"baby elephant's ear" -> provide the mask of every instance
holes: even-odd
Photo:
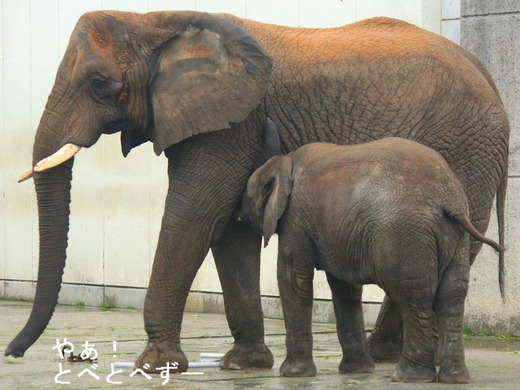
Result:
[[[153,112],[153,126],[148,135],[153,142],[155,152],[159,154],[168,147],[196,134],[220,130],[230,128],[230,123],[241,122],[260,104],[269,83],[272,65],[272,60],[257,40],[248,31],[224,18],[209,14],[202,14],[197,17],[182,31],[161,46],[159,50],[157,68],[150,90]]]
[[[262,231],[264,239],[264,248],[268,243],[270,238],[275,233],[278,221],[284,213],[287,206],[289,196],[293,190],[292,169],[292,159],[288,156],[276,156],[265,164],[269,169],[269,174],[273,179],[270,185],[270,194],[264,210]]]

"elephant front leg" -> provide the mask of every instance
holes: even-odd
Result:
[[[265,344],[263,318],[260,293],[260,259],[261,237],[245,224],[233,221],[228,224],[223,236],[212,248],[213,253],[223,291],[226,314],[229,326],[235,341],[233,348],[221,359],[220,364],[221,369],[271,369],[274,362],[272,353]]]
[[[169,185],[160,235],[145,303],[144,318],[146,331],[148,335],[148,345],[135,364],[139,367],[149,364],[148,371],[153,371],[155,367],[163,367],[166,362],[177,362],[180,371],[187,370],[187,361],[180,347],[180,334],[183,312],[189,291],[196,274],[211,246],[223,233],[238,203],[251,168],[258,153],[255,139],[250,140],[245,136],[240,148],[236,147],[238,133],[232,130],[224,130],[214,134],[200,135],[167,149]]]
[[[362,286],[358,286],[347,283],[336,278],[327,272],[326,274],[328,282],[332,292],[332,297],[336,319],[338,336],[343,352],[343,357],[339,367],[339,373],[369,373],[374,371],[374,362],[368,353],[362,310]]]
[[[207,237],[209,233],[205,234],[179,222],[175,217],[165,213],[155,257],[151,278],[144,303],[144,315],[145,329],[148,335],[148,341],[147,346],[135,363],[135,368],[141,368],[150,373],[157,372],[169,362],[171,366],[176,363],[178,371],[186,371],[188,367],[188,361],[180,346],[180,334],[184,308],[191,285],[200,266],[208,250]]]
[[[280,375],[288,377],[298,377],[315,376],[317,372],[312,355],[313,344],[312,329],[313,277],[314,269],[301,265],[309,262],[302,261],[302,256],[306,255],[303,248],[290,255],[281,235],[278,255],[277,276],[280,295],[285,322],[287,355],[280,368]]]

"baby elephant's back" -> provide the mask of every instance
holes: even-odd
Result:
[[[467,201],[461,185],[443,157],[434,150],[413,141],[397,138],[387,138],[363,144],[341,146],[329,144],[309,144],[299,149],[293,156],[294,166],[293,170],[294,186],[293,195],[302,195],[303,201],[312,204],[314,212],[319,217],[326,218],[346,212],[364,216],[377,221],[399,217],[410,213],[415,214],[430,213],[441,215],[445,202],[459,202],[457,209],[467,209]]]

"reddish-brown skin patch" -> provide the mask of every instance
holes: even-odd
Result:
[[[89,32],[89,41],[93,48],[98,48],[98,52],[103,58],[108,60],[114,58],[114,48],[113,39],[110,34],[106,34],[96,28],[92,28]]]
[[[210,48],[203,44],[200,44],[196,46],[186,46],[184,49],[189,56],[193,58],[200,58],[209,57],[211,56],[213,52]]]

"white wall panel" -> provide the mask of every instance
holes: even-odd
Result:
[[[246,0],[197,0],[196,3],[197,10],[200,11],[214,13],[227,13],[232,14],[236,16],[245,18],[247,15],[247,4]]]
[[[262,1],[252,0],[247,0],[247,18],[267,23],[296,27],[299,25],[299,0],[287,0],[283,1],[277,0],[266,0]]]
[[[300,0],[300,19],[299,23],[300,27],[315,27],[320,28],[341,26],[347,24],[352,23],[356,21],[356,0],[346,0],[342,1],[334,0],[323,0],[319,1],[311,0]]]
[[[125,160],[121,152],[120,135],[105,136],[104,154],[105,158],[104,179],[104,256],[105,284],[111,285],[147,287],[149,278],[150,250],[149,232],[150,228],[150,159],[154,157],[148,148],[135,148]]]
[[[195,10],[197,1],[195,0],[148,0],[148,9],[151,13],[153,11],[168,10]]]
[[[5,151],[4,157],[6,164],[3,170],[5,177],[5,242],[7,243],[4,256],[6,278],[19,280],[31,280],[33,273],[32,267],[31,220],[32,183],[17,184],[17,178],[27,167],[32,149],[32,141],[34,134],[31,127],[31,71],[30,0],[21,1],[3,1],[3,66],[4,110],[3,114]]]
[[[357,1],[357,19],[360,20],[376,16],[385,16],[398,18],[417,25],[421,25],[422,12],[421,11],[422,2],[414,0],[388,0],[384,1],[378,0],[365,0],[361,1]]]
[[[168,185],[167,168],[167,160],[163,153],[161,156],[156,156],[153,150],[152,142],[139,146],[139,148],[147,151],[151,156],[150,162],[149,183],[150,190],[149,213],[150,217],[149,222],[149,254],[149,274],[151,274],[153,261],[158,240]]]
[[[61,59],[59,48],[59,0],[31,0],[31,82],[31,131],[34,137],[49,94],[54,83],[56,72]],[[32,190],[31,214],[32,230],[32,259],[33,279],[37,279],[39,245],[38,238],[37,204],[35,191]],[[32,153],[28,153],[25,157],[27,170],[32,164]],[[28,181],[25,185],[33,187],[32,182]],[[40,15],[45,15],[44,19]]]
[[[146,13],[148,9],[147,1],[143,0],[102,0],[102,9],[107,10],[116,10],[132,12],[141,13]]]

